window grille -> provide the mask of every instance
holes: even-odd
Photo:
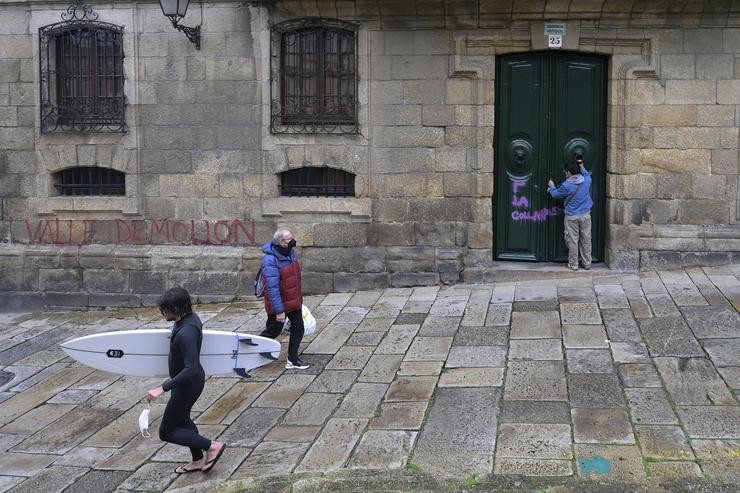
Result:
[[[40,64],[41,131],[45,133],[57,131],[100,131],[126,132],[123,63],[123,27],[97,21],[98,14],[93,12],[91,7],[75,2],[61,16],[64,21],[39,28]]]
[[[271,132],[276,133],[358,133],[357,102],[357,25],[336,20],[308,18],[295,21],[288,21],[274,26],[272,30],[271,75]]]
[[[282,172],[279,188],[281,196],[310,196],[341,197],[354,197],[355,193],[354,188],[355,175],[342,170],[324,167],[305,167]]]
[[[113,169],[94,167],[76,167],[63,170],[55,173],[55,187],[61,196],[125,196],[125,173]]]

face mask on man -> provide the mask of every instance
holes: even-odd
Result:
[[[288,244],[288,248],[290,249],[294,248],[297,244],[295,239],[291,239]]]

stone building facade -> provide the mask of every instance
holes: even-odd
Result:
[[[603,134],[595,148],[602,244],[596,256],[614,270],[729,264],[740,260],[740,184],[738,147],[740,122],[740,11],[733,1],[543,0],[369,0],[219,1],[191,4],[182,24],[200,27],[200,49],[173,28],[156,3],[144,1],[91,2],[87,20],[105,23],[103,30],[121,29],[120,39],[98,42],[97,62],[85,51],[65,52],[64,37],[52,26],[64,20],[69,4],[31,0],[0,0],[0,307],[11,309],[44,306],[117,306],[149,304],[168,286],[183,285],[204,302],[248,296],[264,243],[278,225],[290,227],[299,243],[307,293],[444,283],[489,281],[496,276],[497,240],[511,233],[496,209],[496,198],[510,186],[501,179],[510,143],[514,165],[537,152],[525,139],[507,142],[496,124],[522,111],[505,97],[513,88],[500,81],[506,57],[535,54],[546,61],[564,54],[598,56],[604,68]],[[75,116],[63,116],[63,99],[94,90],[80,82],[67,94],[60,67],[84,61],[90,66],[120,66],[119,81],[98,79],[98,93],[122,91],[126,106],[114,108],[118,119],[75,128]],[[316,66],[313,49],[340,68],[321,83],[323,98],[342,92],[344,113],[316,123],[285,112],[288,97],[318,90],[304,79]],[[350,180],[351,196],[283,196],[294,170],[341,170]],[[98,168],[95,175],[118,178],[117,195],[70,195],[64,170]],[[300,50],[298,65],[292,64],[287,39],[308,28],[312,33],[343,32],[349,41],[319,43]],[[562,218],[549,203],[547,213],[515,211],[517,217],[543,224],[536,238],[563,241],[553,233]],[[532,192],[548,178],[534,174]],[[122,50],[122,58],[103,50],[103,45]],[[555,93],[553,109],[569,96]],[[75,35],[86,28],[78,25],[65,31]],[[541,120],[551,115],[543,106]]]

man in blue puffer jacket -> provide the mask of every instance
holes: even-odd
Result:
[[[296,242],[289,230],[280,228],[276,231],[271,242],[266,243],[263,247],[262,273],[265,290],[264,302],[266,312],[268,316],[265,330],[259,335],[275,339],[281,332],[287,316],[290,321],[291,326],[286,369],[307,369],[310,365],[298,357],[299,347],[304,334],[304,327],[302,315],[301,269],[294,250]]]
[[[585,270],[590,270],[592,258],[591,252],[592,248],[591,221],[590,211],[593,205],[590,191],[592,180],[590,173],[585,169],[582,158],[577,158],[575,163],[571,162],[565,165],[566,180],[557,188],[551,178],[548,183],[548,192],[553,198],[564,199],[565,212],[564,229],[564,235],[569,253],[568,265],[571,270],[577,271],[579,266],[579,250],[582,265]]]

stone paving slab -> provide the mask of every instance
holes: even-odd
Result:
[[[145,390],[161,383],[161,378],[122,377],[86,368],[61,354],[53,337],[81,335],[124,328],[169,327],[155,309],[11,315],[0,314],[0,352],[10,364],[0,367],[0,483],[0,491],[94,491],[205,491],[231,480],[249,489],[256,480],[275,481],[276,488],[301,490],[317,478],[350,473],[360,482],[380,471],[457,477],[461,481],[501,475],[566,476],[621,482],[708,480],[733,483],[740,480],[740,404],[740,324],[740,267],[632,273],[592,272],[562,279],[391,289],[304,297],[317,319],[319,329],[300,345],[312,367],[304,371],[283,369],[288,336],[282,335],[283,355],[280,361],[252,371],[250,379],[211,377],[192,414],[202,433],[230,444],[219,465],[211,474],[174,475],[173,468],[189,458],[186,448],[139,436],[136,424]],[[248,302],[197,305],[206,326],[258,333],[266,320],[260,303]],[[164,401],[153,404],[151,430],[157,430]]]
[[[413,463],[417,465],[424,471],[433,471],[443,474],[456,476],[489,473],[493,468],[493,453],[495,448],[497,415],[500,392],[497,388],[485,387],[481,388],[443,388],[438,390],[426,424],[417,439],[417,444],[414,450]]]

